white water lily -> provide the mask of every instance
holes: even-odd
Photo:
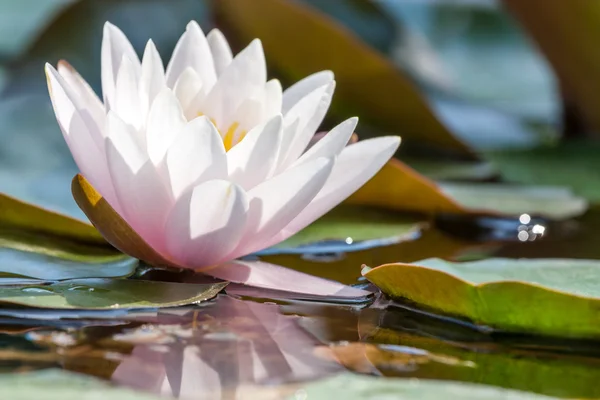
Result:
[[[255,40],[234,57],[226,40],[219,30],[212,30],[206,37],[196,22],[190,22],[181,38],[165,71],[161,58],[152,41],[148,42],[141,62],[125,35],[110,23],[105,24],[102,48],[102,101],[74,69],[62,61],[57,68],[46,65],[49,89],[56,116],[70,150],[82,174],[144,241],[173,265],[196,269],[229,261],[276,244],[299,231],[340,203],[373,176],[395,152],[400,142],[400,137],[381,137],[346,146],[357,124],[356,117],[344,121],[306,150],[328,109],[335,86],[334,74],[328,71],[315,73],[283,91],[278,80],[268,80],[261,41]]]

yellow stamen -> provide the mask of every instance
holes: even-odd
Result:
[[[233,141],[235,132],[239,126],[239,123],[235,122],[229,128],[223,137],[223,141],[226,151],[229,151],[233,146]]]

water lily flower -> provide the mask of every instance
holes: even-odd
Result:
[[[271,246],[293,235],[330,210],[368,181],[392,157],[400,142],[400,137],[381,137],[346,146],[357,124],[357,118],[347,119],[314,143],[310,142],[329,108],[335,85],[334,74],[329,71],[318,72],[298,82],[284,91],[277,80],[267,80],[266,64],[261,41],[256,39],[234,57],[223,34],[215,29],[205,36],[197,22],[190,22],[177,44],[166,69],[153,42],[148,42],[141,61],[123,32],[108,22],[104,28],[101,71],[103,100],[99,98],[81,76],[66,62],[61,61],[56,68],[46,65],[49,90],[57,120],[81,174],[74,181],[74,194],[79,205],[107,240],[122,251],[150,263],[194,269],[219,277],[220,269],[212,267]],[[77,195],[80,188],[86,196]]]

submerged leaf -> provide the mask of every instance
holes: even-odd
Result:
[[[503,259],[499,258],[472,262],[455,263],[437,259],[429,259],[410,264],[388,264],[364,271],[363,275],[387,294],[396,298],[405,298],[443,313],[467,318],[475,322],[510,331],[577,337],[600,338],[600,327],[595,323],[600,317],[600,261],[568,259]]]
[[[212,298],[228,284],[226,282],[210,284],[192,284],[125,279],[72,279],[49,285],[38,286],[0,286],[0,302],[40,308],[66,309],[126,309],[172,307],[198,303]]]

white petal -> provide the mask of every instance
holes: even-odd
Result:
[[[186,68],[191,67],[197,74],[205,87],[211,87],[215,84],[216,78],[216,74],[213,61],[212,54],[205,36],[200,27],[195,21],[191,21],[186,27],[186,31],[179,40],[175,48],[171,59],[167,67],[166,78],[168,87],[173,88],[176,82]]]
[[[329,211],[349,196],[369,180],[383,167],[396,151],[400,143],[400,137],[381,137],[358,142],[346,147],[338,157],[332,172],[323,188],[308,206],[288,225],[272,238],[265,247],[271,246],[293,235]]]
[[[147,120],[146,137],[148,154],[154,165],[158,165],[177,136],[182,130],[186,124],[186,120],[179,103],[173,92],[169,89],[165,88],[156,97],[150,109]]]
[[[233,58],[232,52],[230,47],[226,39],[222,33],[219,29],[213,29],[207,34],[207,39],[213,58],[215,69],[217,76],[221,74],[224,69],[230,64]]]
[[[266,65],[261,42],[255,39],[243,50],[238,54],[220,76],[217,82],[208,94],[203,107],[203,112],[216,122],[216,126],[221,130],[227,130],[230,124],[233,114],[247,98],[260,94],[266,82]]]
[[[146,116],[149,109],[154,99],[162,89],[166,87],[163,63],[159,54],[152,40],[149,40],[146,46],[142,62],[142,68],[140,82],[139,86],[142,118]]]
[[[278,170],[280,171],[286,168],[294,162],[303,153],[324,117],[329,107],[335,86],[335,80],[326,86],[321,86],[297,102],[284,117],[284,130],[280,158],[278,162]]]
[[[330,157],[337,156],[344,149],[351,137],[355,129],[358,122],[358,118],[354,117],[343,122],[336,126],[299,158],[294,165],[321,157]]]
[[[240,245],[228,258],[235,258],[262,249],[263,243],[267,242],[301,212],[311,201],[321,189],[331,172],[334,163],[332,159],[322,158],[303,164],[295,168],[289,169],[252,189],[248,193],[250,201],[250,208],[246,231]]]
[[[270,118],[273,116],[281,113],[282,105],[282,89],[281,84],[276,78],[267,82],[265,86],[265,97],[264,101],[265,105],[265,118]]]
[[[334,79],[334,73],[326,70],[315,73],[297,82],[286,90],[283,92],[282,112],[284,115],[300,100],[318,88],[330,84]]]
[[[131,126],[126,123],[113,111],[109,111],[107,118],[107,125],[108,135],[107,139],[110,139],[112,145],[122,156],[129,170],[134,174],[138,171],[147,160],[147,156],[140,145],[137,139],[137,133]]]
[[[279,115],[270,120],[266,123],[256,127],[249,131],[242,141],[232,148],[227,154],[227,160],[229,179],[243,187],[244,189],[249,190],[267,178],[271,173],[275,165],[277,158],[277,151],[280,145],[282,129],[282,117]]]
[[[187,267],[196,268],[211,265],[218,262],[234,248],[236,247],[243,233],[248,209],[248,201],[245,192],[238,186],[230,182],[221,180],[211,180],[203,183],[184,193],[175,205],[168,218],[166,228],[167,245],[171,256],[177,262]]]
[[[197,107],[194,106],[194,101],[201,93],[203,86],[202,81],[192,67],[187,67],[181,74],[174,86],[173,91],[178,99],[186,118],[190,120],[196,117],[198,112]]]
[[[137,76],[141,75],[141,65],[138,57],[133,47],[121,30],[107,21],[104,26],[101,53],[101,68],[102,88],[105,106],[112,109],[116,81],[123,57],[125,56],[131,61]]]
[[[263,114],[264,106],[262,99],[253,97],[243,101],[231,118],[225,122],[225,126],[229,127],[227,130],[221,131],[225,141],[227,141],[227,134],[231,128],[231,126],[236,126],[235,133],[233,136],[233,140],[225,146],[230,148],[241,140],[241,132],[247,132],[259,124],[263,122]]]
[[[105,111],[103,103],[87,82],[85,81],[71,65],[64,61],[59,61],[58,66],[58,71],[65,81],[77,96],[78,100],[76,106],[79,109],[85,108],[89,113],[98,128],[98,132],[102,135],[104,135],[105,116]]]
[[[76,106],[77,96],[56,70],[50,65],[46,63],[46,73],[50,95],[56,117],[66,142],[80,171],[101,194],[118,210],[119,209],[103,152],[104,145],[98,142],[102,139],[97,127],[85,110],[79,111]]]
[[[217,130],[207,117],[199,117],[189,122],[169,149],[166,158],[166,166],[173,196],[177,198],[190,187],[202,181],[227,178],[227,159],[222,140]]]
[[[137,129],[141,127],[142,119],[140,105],[140,100],[138,88],[138,77],[133,64],[128,57],[123,56],[118,74],[116,83],[113,103],[111,103],[111,108],[123,121]]]

